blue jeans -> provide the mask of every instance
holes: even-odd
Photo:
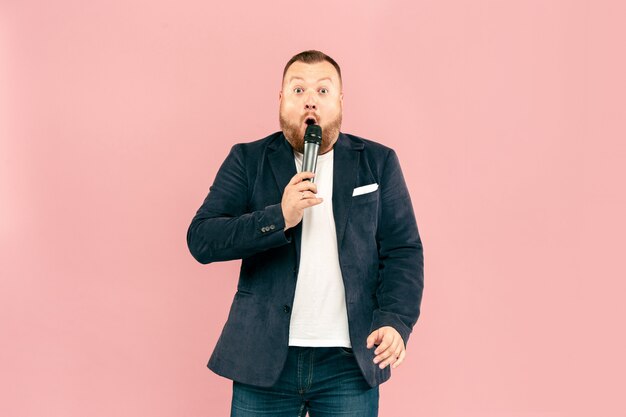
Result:
[[[276,417],[302,417],[309,413],[309,417],[328,417],[332,416],[351,417],[378,417],[379,387],[371,388],[364,379],[351,349],[343,347],[310,347],[290,346],[285,366],[277,382],[270,388],[254,386],[233,381],[233,391],[231,407],[231,417],[251,417],[255,416]]]

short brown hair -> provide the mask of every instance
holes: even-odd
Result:
[[[287,63],[284,68],[283,75],[283,82],[286,73],[289,67],[295,62],[300,61],[308,64],[312,64],[324,61],[328,62],[334,66],[338,74],[340,82],[342,83],[341,75],[341,71],[339,66],[336,61],[329,56],[320,51],[314,50],[308,50],[299,53],[293,56]]]

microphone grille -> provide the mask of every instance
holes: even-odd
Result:
[[[313,142],[319,144],[321,144],[322,136],[322,130],[320,126],[316,124],[312,124],[307,126],[306,131],[304,137],[304,141],[307,142]]]

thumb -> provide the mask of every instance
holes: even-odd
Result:
[[[368,336],[367,341],[367,348],[370,349],[378,342],[379,342],[379,330],[375,330]]]

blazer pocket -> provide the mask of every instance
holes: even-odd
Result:
[[[353,206],[358,206],[367,203],[374,202],[378,201],[378,197],[379,197],[377,192],[371,192],[373,193],[363,194],[352,198],[353,204]]]
[[[365,194],[374,192],[378,189],[378,185],[377,183],[374,183],[370,184],[354,188],[352,196],[354,197]]]

